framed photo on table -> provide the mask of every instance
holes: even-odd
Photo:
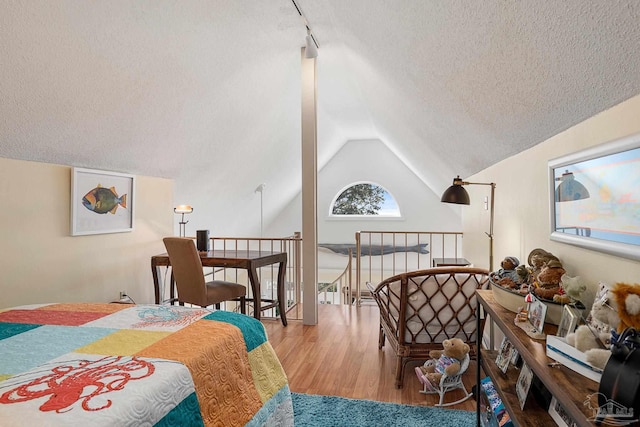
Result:
[[[73,167],[72,171],[71,184],[71,215],[70,232],[71,236],[126,232],[132,231],[134,227],[134,211],[135,175]]]
[[[507,338],[503,337],[500,348],[498,354],[496,358],[496,363],[499,369],[505,374],[511,361],[513,357],[514,352],[516,352],[515,348]]]
[[[566,337],[570,333],[574,332],[577,326],[580,319],[580,312],[575,308],[567,304],[564,304],[561,319],[558,327],[556,335],[562,337]]]
[[[518,366],[517,365],[520,359],[520,357],[519,353],[515,347],[513,347],[513,349],[510,361],[514,366]]]
[[[557,424],[562,427],[578,427],[579,425],[576,421],[572,419],[555,397],[552,397],[548,411],[550,415]]]
[[[532,300],[529,304],[528,315],[528,319],[531,324],[537,333],[543,333],[544,323],[546,314],[547,306],[541,301],[532,294],[530,294]]]
[[[516,392],[520,405],[520,409],[523,410],[525,405],[528,398],[529,392],[533,378],[533,372],[524,361],[523,363],[519,377],[516,383]]]

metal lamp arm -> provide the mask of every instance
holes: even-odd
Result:
[[[490,183],[468,182],[458,178],[454,178],[453,185],[482,185],[491,186],[490,203],[490,228],[488,233],[484,232],[489,238],[489,245],[490,243],[489,254],[490,259],[489,262],[489,270],[493,272],[493,262],[494,254],[493,256],[494,216],[494,207],[495,193],[496,183]]]

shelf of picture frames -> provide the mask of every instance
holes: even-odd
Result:
[[[563,366],[550,367],[555,361],[547,356],[545,340],[532,339],[520,328],[514,325],[514,313],[506,309],[496,302],[491,291],[478,291],[478,300],[488,316],[503,333],[547,390],[553,395],[580,426],[594,426],[588,419],[594,415],[589,408],[583,404],[587,397],[598,392],[598,383],[580,375]],[[515,425],[530,426],[555,426],[555,423],[545,408],[541,406],[530,396],[523,410],[521,410],[515,387],[521,371],[511,364],[505,373],[501,372],[496,363],[497,351],[482,350],[481,365],[484,371],[492,380]],[[545,324],[544,333],[554,335],[557,329],[555,325]]]
[[[556,426],[556,424],[548,413],[546,409],[533,399],[528,400],[524,411],[520,409],[520,404],[515,388],[520,372],[521,371],[511,364],[508,368],[506,373],[501,372],[495,362],[498,351],[483,350],[482,355],[482,368],[486,375],[490,377],[511,417],[517,420],[517,425],[526,427],[531,426],[537,426],[541,427],[552,426]]]

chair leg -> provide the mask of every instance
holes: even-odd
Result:
[[[240,306],[241,314],[246,314],[246,297],[242,296],[244,297],[240,297]]]
[[[385,335],[382,327],[380,324],[379,335],[378,348],[381,350],[385,343]]]
[[[396,376],[395,385],[397,389],[403,388],[403,380],[405,364],[403,358],[404,357],[399,356],[397,357],[396,372]]]

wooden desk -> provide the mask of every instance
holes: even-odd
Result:
[[[287,327],[285,300],[285,281],[287,254],[282,252],[235,250],[211,250],[199,252],[203,267],[218,267],[242,269],[247,270],[250,283],[252,289],[254,305],[254,318],[260,319],[261,311],[278,306],[282,324]],[[277,300],[263,300],[271,303],[265,306],[261,306],[261,286],[257,272],[257,268],[278,263],[277,296]],[[169,256],[165,253],[151,257],[151,266],[154,284],[155,298],[155,303],[160,305],[160,289],[158,271],[161,266],[170,266]],[[174,280],[172,274],[170,282],[170,294],[172,300],[174,295]]]
[[[452,266],[466,266],[470,265],[470,262],[464,258],[432,258],[433,267]]]

